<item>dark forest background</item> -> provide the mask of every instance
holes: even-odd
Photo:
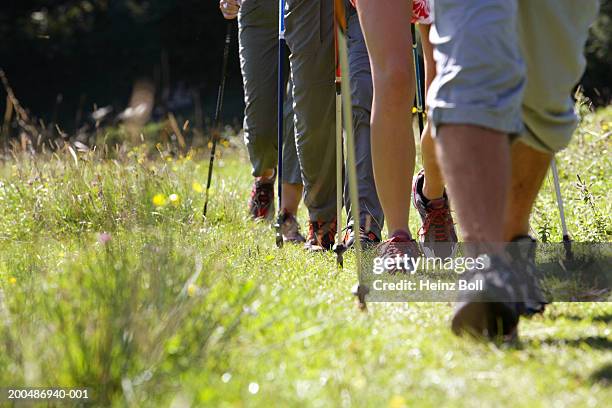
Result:
[[[143,79],[154,83],[157,110],[188,111],[194,109],[194,98],[200,98],[205,117],[210,118],[213,114],[219,82],[226,24],[219,12],[216,0],[2,0],[0,7],[0,69],[4,70],[18,99],[34,115],[47,121],[59,122],[70,129],[80,110],[91,112],[94,106],[112,106],[116,113],[127,106],[135,82]],[[242,95],[236,36],[238,31],[234,23],[234,29],[225,100],[224,119],[229,122],[239,119],[242,113]],[[4,90],[0,85],[0,111],[4,113],[5,95]]]
[[[193,111],[197,99],[205,118],[212,117],[220,73],[226,23],[218,11],[218,1],[211,0],[2,0],[0,7],[0,69],[4,70],[18,99],[35,116],[44,120],[62,124],[69,129],[96,106],[112,106],[117,113],[127,106],[135,81],[145,79],[155,86],[156,114],[161,115],[169,111]],[[596,105],[608,104],[611,98],[612,52],[612,0],[603,0],[601,16],[592,31],[587,50],[589,65],[582,83],[586,94]],[[237,31],[234,26],[224,118],[226,122],[239,123],[242,109],[242,96],[236,37]],[[4,112],[6,95],[0,86],[0,112]]]

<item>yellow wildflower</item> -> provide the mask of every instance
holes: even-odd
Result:
[[[202,193],[203,192],[203,188],[201,184],[196,181],[195,180],[192,184],[192,188],[194,192],[198,193]]]
[[[166,205],[167,204],[167,200],[164,194],[156,194],[153,198],[153,204],[157,207],[162,207]]]
[[[10,277],[8,281],[9,281],[10,284],[15,285],[17,283],[17,279],[14,277]]]
[[[190,284],[187,289],[187,293],[189,297],[193,297],[197,292],[197,288],[194,284]]]
[[[394,395],[389,401],[388,406],[390,408],[402,408],[407,406],[405,401],[403,397],[398,395]]]

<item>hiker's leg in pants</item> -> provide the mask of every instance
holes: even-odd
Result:
[[[435,20],[430,37],[436,50],[437,75],[432,84],[428,98],[439,160],[465,241],[482,243],[480,251],[492,253],[502,249],[504,221],[510,185],[510,134],[518,134],[522,130],[521,105],[525,83],[525,72],[516,31],[517,17],[517,2],[502,0],[490,0],[485,6],[481,2],[458,0],[435,0],[434,5]]]
[[[291,52],[290,59],[293,90],[297,154],[299,159],[304,185],[304,202],[308,209],[310,221],[332,221],[336,215],[335,147],[335,107],[333,13],[333,2],[325,0],[288,0],[286,13],[286,39]]]
[[[256,2],[252,1],[245,2],[239,13],[239,50],[245,97],[244,126],[244,136],[254,177],[268,176],[277,165],[277,123],[276,119],[277,95],[278,24],[278,6],[274,0]],[[286,98],[284,111],[285,119],[285,141],[283,150],[284,158],[283,175],[284,191],[283,204],[290,212],[295,213],[301,196],[302,184],[294,141],[292,99],[290,93]],[[284,66],[287,71],[286,80],[288,77],[288,66]]]
[[[577,123],[571,96],[573,88],[582,75],[586,64],[583,52],[588,33],[588,28],[597,15],[598,4],[596,0],[577,2],[570,0],[543,0],[537,1],[519,0],[518,19],[520,44],[526,66],[527,80],[522,110],[525,127],[520,139],[512,145],[512,183],[506,218],[505,239],[510,240],[518,236],[528,234],[530,213],[554,153],[564,148],[569,142]]]
[[[278,12],[274,6],[274,1],[246,1],[241,8],[238,16],[239,32],[239,51],[245,98],[244,123],[244,138],[252,168],[252,175],[256,177],[265,176],[265,172],[276,167],[277,156],[275,147],[276,143],[277,127],[276,120],[277,98]]]

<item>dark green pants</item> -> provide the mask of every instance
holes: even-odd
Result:
[[[261,176],[264,170],[275,168],[277,164],[277,113],[278,17],[278,0],[244,0],[238,17],[239,29],[239,49],[245,96],[244,129],[244,136],[252,168],[252,176]],[[293,123],[292,94],[288,93],[284,107],[284,135],[285,139],[283,149],[283,181],[292,184],[301,184],[302,180],[296,152]],[[289,76],[287,71],[285,85]]]

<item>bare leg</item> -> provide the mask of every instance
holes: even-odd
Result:
[[[411,102],[414,98],[415,92],[413,65],[411,57],[411,36],[410,27],[407,21],[412,12],[412,0],[389,0],[382,8],[379,0],[360,0],[357,4],[358,12],[370,58],[374,88],[374,93],[371,120],[372,158],[376,185],[382,207],[387,221],[388,231],[392,233],[397,230],[407,231],[410,203],[410,181],[414,172],[415,152],[414,136],[410,122],[406,119],[410,114]]]
[[[431,133],[431,125],[429,120],[421,136],[421,152],[425,174],[422,192],[427,199],[434,199],[442,197],[444,192],[444,182],[441,171],[436,157],[435,146]],[[429,40],[430,25],[418,25],[421,37],[421,42],[423,50],[425,66],[425,92],[427,96],[430,85],[436,74],[436,69],[433,54],[433,47]]]
[[[428,123],[425,128],[421,142],[421,150],[423,162],[423,166],[425,170],[424,175],[423,194],[427,199],[431,200],[439,198],[443,196],[445,186],[443,176],[436,157],[435,148],[435,143],[431,135],[431,130],[430,123]]]
[[[258,178],[262,180],[267,180],[273,177],[275,173],[275,170],[273,169],[267,169],[262,172],[262,173]]]
[[[303,185],[299,184],[295,184],[283,183],[282,195],[281,200],[283,209],[288,213],[293,215],[297,215],[298,208],[302,195],[303,189]]]
[[[496,252],[503,248],[499,245],[504,239],[504,221],[510,184],[510,146],[507,134],[490,129],[469,125],[445,125],[438,128],[437,152],[447,185],[457,213],[465,241],[485,244],[480,249],[487,252]]]
[[[519,141],[511,147],[512,170],[511,191],[508,202],[505,220],[504,237],[507,242],[518,236],[529,234],[529,221],[532,208],[547,172],[552,158],[551,154],[542,152],[534,149]]]

